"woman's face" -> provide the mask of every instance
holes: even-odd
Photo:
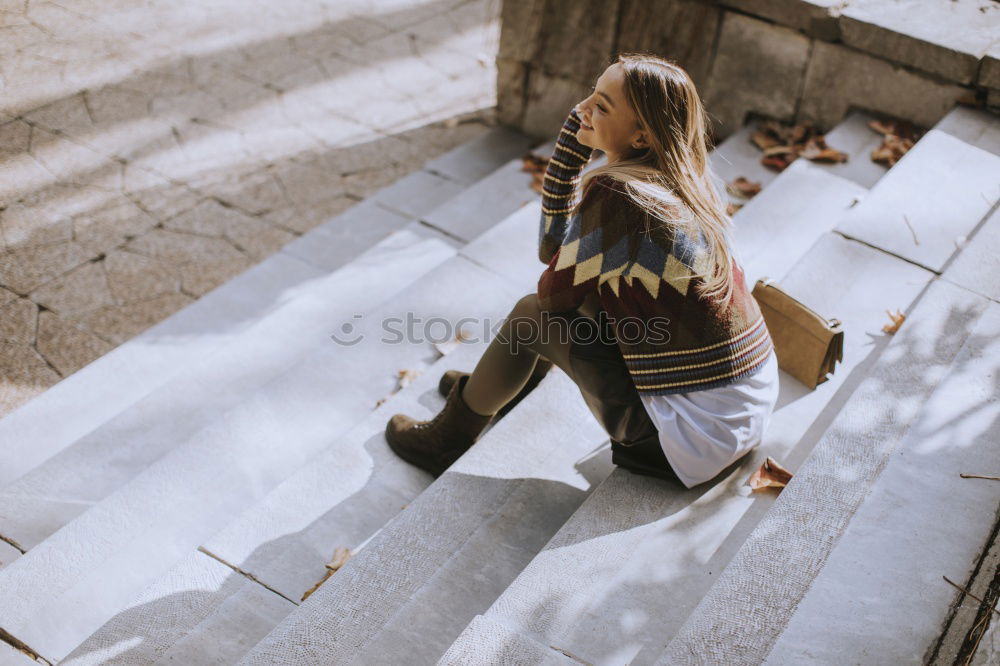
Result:
[[[597,80],[593,91],[589,97],[577,104],[576,108],[582,122],[577,138],[581,144],[604,151],[607,155],[609,163],[616,162],[631,149],[646,147],[646,134],[640,129],[636,115],[627,103],[624,91],[624,73],[621,65],[617,63],[608,67]]]

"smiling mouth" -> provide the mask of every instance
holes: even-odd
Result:
[[[591,130],[594,128],[583,121],[581,119],[581,127],[585,128],[586,129]]]

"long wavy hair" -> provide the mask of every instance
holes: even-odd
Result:
[[[689,238],[702,238],[708,249],[710,271],[695,274],[703,279],[695,284],[699,296],[713,298],[721,295],[724,302],[731,297],[734,281],[730,251],[732,220],[715,184],[716,180],[708,162],[708,117],[695,86],[687,72],[677,64],[656,55],[643,53],[622,53],[615,60],[623,66],[625,95],[638,120],[641,129],[646,131],[648,148],[631,148],[619,162],[595,168],[583,176],[580,189],[585,193],[593,179],[603,175],[622,184],[622,190],[653,219],[668,227],[658,231],[671,233],[680,228]],[[645,222],[647,235],[653,231]],[[583,202],[577,197],[577,207]]]

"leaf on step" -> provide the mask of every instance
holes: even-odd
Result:
[[[336,571],[347,563],[352,554],[350,549],[341,546],[336,549],[330,562],[325,565],[330,571]]]
[[[778,140],[762,131],[759,130],[752,133],[750,137],[752,143],[762,150],[765,150],[779,144]]]
[[[783,171],[787,166],[800,157],[821,162],[846,162],[848,155],[827,145],[824,135],[814,125],[802,124],[789,125],[773,120],[768,120],[759,124],[757,130],[751,136],[751,140],[763,153],[760,164],[778,171]]]
[[[891,167],[897,163],[915,143],[911,140],[892,135],[886,135],[881,145],[872,150],[871,159],[875,162],[883,165],[887,167]]]
[[[797,153],[795,146],[790,145],[780,144],[768,148],[763,151],[764,156],[768,157],[773,156],[781,156],[790,155],[794,160],[794,157]]]
[[[439,343],[435,342],[433,345],[438,352],[443,356],[451,352],[460,344],[471,337],[460,328],[456,333],[455,337],[447,341]]]
[[[730,202],[727,206],[726,212],[728,216],[732,216],[742,208],[744,204],[740,203]]]
[[[895,312],[886,311],[892,322],[891,324],[887,324],[882,327],[883,332],[890,334],[894,334],[905,320],[906,316],[902,312],[897,309]]]
[[[758,129],[773,139],[778,143],[783,144],[797,144],[802,142],[816,132],[812,126],[801,124],[790,125],[774,120],[766,120],[759,124]]]
[[[753,492],[770,487],[781,488],[785,487],[792,477],[792,473],[780,465],[772,457],[768,456],[765,461],[749,478],[747,482]]]
[[[522,157],[522,170],[532,174],[531,190],[543,195],[543,187],[544,175],[548,165],[549,159],[538,156],[532,153],[528,153]]]
[[[531,189],[535,192],[541,195],[544,195],[544,174],[532,174],[532,178]]]
[[[774,155],[776,156],[766,156],[761,158],[761,164],[778,171],[783,171],[790,164],[792,160],[787,159],[783,156]]]
[[[726,188],[729,193],[739,197],[750,198],[761,192],[761,184],[758,182],[751,181],[742,176],[740,176],[726,184]]]
[[[846,153],[831,148],[826,144],[824,136],[814,136],[806,142],[800,154],[800,156],[813,161],[822,162],[839,163],[846,162],[848,158]]]
[[[422,370],[408,369],[405,369],[397,371],[398,385],[396,391],[400,390],[411,384],[414,380],[422,374]]]
[[[352,554],[348,548],[342,547],[338,547],[335,551],[332,560],[325,565],[327,570],[322,579],[303,594],[301,601],[304,601],[326,581],[335,572],[345,564],[350,558]]]
[[[911,122],[892,118],[885,117],[869,121],[867,125],[870,129],[883,135],[891,135],[916,140],[925,132]]]
[[[539,172],[544,173],[548,165],[549,159],[530,152],[522,156],[522,170],[528,172],[534,173]]]
[[[322,579],[319,581],[302,595],[301,600],[303,602],[325,582],[334,572],[329,569],[324,575]]]
[[[377,401],[374,408],[376,409],[384,403],[393,395],[410,384],[418,377],[422,374],[422,370],[409,369],[397,370],[397,386],[387,395]]]
[[[869,121],[866,125],[871,129],[883,135],[883,142],[871,152],[871,160],[888,167],[893,166],[915,143],[925,133],[911,122],[890,118],[882,118]]]
[[[895,124],[892,119],[884,118],[871,120],[866,124],[869,128],[878,133],[884,135],[889,134],[893,134],[895,130]]]

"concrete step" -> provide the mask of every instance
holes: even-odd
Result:
[[[480,236],[473,242],[461,247],[459,254],[509,281],[515,289],[524,294],[536,292],[539,278],[547,266],[538,260],[539,222],[541,215],[541,202],[537,200],[526,205]]]
[[[106,664],[232,664],[295,608],[294,604],[202,552],[193,551],[147,588],[60,663],[75,666]]]
[[[983,110],[975,109],[963,106],[956,106],[934,125],[934,129],[947,133],[965,142],[994,154],[1000,156],[1000,123],[996,115]]]
[[[362,342],[346,349],[332,343],[317,349],[119,489],[0,572],[0,587],[11,602],[0,609],[0,626],[50,660],[60,659],[125,607],[135,595],[245,509],[371,413],[376,401],[394,390],[397,369],[420,368],[436,355],[426,340],[421,344],[381,344],[382,322],[412,313],[418,324],[437,316],[453,322],[460,317],[484,318],[493,312],[489,305],[505,298],[509,304],[516,296],[505,281],[458,256],[420,280],[357,325]],[[356,465],[366,465],[363,451],[356,451]],[[350,378],[350,391],[342,389]]]
[[[871,191],[862,203],[851,210],[837,226],[837,231],[939,273],[960,245],[960,238],[967,237],[1000,198],[1000,157],[939,130],[930,129]]]
[[[848,154],[847,161],[840,163],[831,163],[809,162],[831,174],[853,182],[867,189],[871,188],[890,171],[887,167],[872,160],[870,155],[883,141],[882,135],[868,127],[868,123],[879,117],[861,110],[854,109],[824,137],[828,146]]]
[[[84,436],[187,368],[194,359],[203,358],[241,334],[277,303],[284,292],[321,275],[320,271],[298,259],[278,253],[272,260],[258,264],[181,310],[67,377],[0,420],[0,486],[8,484]]]
[[[488,177],[508,162],[516,162],[525,153],[529,151],[535,142],[523,133],[504,127],[496,127],[481,136],[458,147],[426,163],[422,169],[439,174],[449,179],[470,186]]]
[[[0,440],[6,444],[0,455],[0,488],[103,424],[214,351],[223,348],[278,305],[289,290],[346,264],[387,236],[465,190],[473,180],[481,178],[520,154],[527,139],[518,133],[500,127],[429,162],[424,168],[374,194],[372,198],[311,230],[270,257],[63,380],[17,410],[0,419]]]
[[[429,484],[433,478],[398,458],[384,445],[384,428],[392,414],[399,412],[430,418],[445,402],[437,392],[437,380],[448,367],[472,371],[490,338],[482,331],[476,341],[468,341],[434,364],[410,386],[401,391],[269,493],[201,546],[203,552],[229,564],[294,604],[326,571],[324,566],[337,544],[353,548],[365,543]],[[464,247],[460,253],[468,259],[481,258],[514,286],[530,282],[532,288],[542,266],[528,248],[535,243],[540,203],[534,202]],[[185,597],[162,593],[165,599],[149,610],[119,615],[89,638],[70,657],[102,653],[129,632],[139,636],[151,630],[155,613],[173,614],[176,604],[184,604]],[[156,628],[158,653],[172,649],[171,644],[205,643],[211,639],[194,638],[201,625],[189,619],[171,629]],[[213,599],[196,607],[211,609],[236,602],[226,599],[240,592],[242,587],[219,586],[209,593]],[[513,300],[506,296],[494,302],[491,328],[507,314]],[[232,628],[239,645],[256,643],[260,636]],[[361,466],[348,464],[358,459],[358,452],[368,452],[370,464]],[[240,656],[225,652],[225,662],[230,663]],[[525,246],[523,253],[511,252],[511,248]]]
[[[563,652],[535,641],[499,623],[479,615],[475,617],[464,633],[470,639],[460,644],[456,643],[445,654],[438,663],[447,666],[465,666],[469,664],[531,664],[539,666],[578,666],[583,662],[569,657]]]
[[[726,184],[741,176],[751,181],[760,183],[763,192],[779,173],[760,164],[761,151],[752,143],[750,138],[756,128],[756,123],[750,122],[730,135],[710,152],[709,163],[715,175],[718,189],[724,200],[733,203],[746,204],[747,200],[727,192]]]
[[[966,243],[954,258],[951,263],[947,264],[942,275],[944,279],[996,301],[1000,301],[1000,209],[995,208],[982,224],[975,229]]]
[[[470,241],[492,227],[496,220],[483,216],[483,209],[497,210],[501,219],[540,197],[531,188],[532,175],[523,170],[521,161],[517,160],[502,167],[482,181],[466,189],[460,194],[422,218],[428,224],[466,242]]]
[[[384,443],[384,427],[394,412],[428,416],[441,408],[445,399],[437,394],[437,381],[445,368],[472,368],[487,343],[470,341],[435,362],[410,385],[396,393],[359,423],[264,496],[143,592],[125,610],[95,632],[66,658],[69,663],[92,663],[127,636],[145,636],[142,664],[164,660],[182,646],[194,645],[220,663],[235,663],[299,604],[302,595],[324,576],[326,563],[338,545],[359,549],[407,504],[431,483],[432,477],[398,458]],[[253,611],[254,595],[263,591],[283,603],[271,605],[284,611],[262,630],[258,623],[226,623],[224,643],[215,628],[226,614],[240,616]],[[178,618],[173,624],[160,622],[161,617]],[[210,586],[203,583],[206,576],[214,582]]]
[[[328,272],[344,268],[337,283],[318,273],[309,274],[310,280],[282,294],[278,305],[257,315],[261,321],[221,345],[223,351],[172,382],[166,382],[143,399],[68,446],[29,473],[29,464],[37,463],[44,447],[32,447],[31,454],[4,468],[13,481],[17,463],[23,475],[0,492],[0,534],[28,549],[121,485],[218,414],[238,403],[244,396],[283,369],[312,344],[325,344],[328,334],[347,322],[337,321],[336,312],[363,312],[362,304],[373,307],[416,277],[447,256],[444,245],[426,244],[412,250],[407,247],[422,238],[447,239],[416,221],[406,224],[406,233],[390,239],[408,219],[385,209],[377,197],[406,202],[407,210],[416,216],[428,213],[437,200],[410,196],[425,180],[441,180],[465,169],[462,184],[509,159],[515,166],[529,139],[518,133],[499,128],[428,163],[422,170],[379,192],[377,196],[310,231],[261,264],[278,263],[270,272],[279,274],[285,263],[300,260]],[[494,224],[505,216],[506,205],[478,206],[479,223]],[[450,180],[437,188],[464,195]],[[369,293],[354,292],[354,284],[369,284]],[[353,264],[360,248],[376,245]],[[134,432],[147,434],[140,447],[134,437]],[[531,197],[539,199],[526,185],[523,190]],[[246,358],[259,358],[262,362],[247,364]],[[203,345],[201,337],[187,345]],[[324,294],[338,294],[334,301]],[[170,420],[157,417],[169,413]]]
[[[994,481],[961,478],[960,473],[995,474],[1000,457],[995,428],[1000,412],[996,387],[1000,384],[1000,303],[978,303],[981,315],[961,328],[966,340],[946,377],[931,391],[908,431],[896,442],[870,492],[865,496],[769,653],[768,664],[798,664],[805,660],[896,663],[920,661],[932,651],[954,608],[963,601],[962,594],[942,579],[943,575],[965,587],[974,574],[1000,504],[1000,485]],[[897,383],[884,386],[878,405],[887,405],[887,394],[904,401],[914,394],[914,388]],[[853,436],[856,445],[872,444],[869,438]]]
[[[845,163],[829,164],[800,159],[794,161],[789,168],[801,163],[807,163],[814,168],[854,183],[866,189],[870,188],[888,171],[885,167],[871,161],[870,152],[881,143],[881,136],[867,127],[867,122],[875,117],[861,110],[852,110],[841,123],[825,136],[829,145],[848,154],[848,159]],[[727,193],[724,185],[740,176],[761,184],[763,193],[782,172],[777,172],[759,163],[762,153],[751,141],[750,137],[756,129],[757,122],[751,121],[719,144],[710,154],[710,164],[715,173],[719,190],[729,202],[747,205],[761,195],[749,200]]]
[[[439,411],[445,399],[437,394],[438,377],[448,368],[472,369],[485,347],[485,341],[469,341],[438,360],[407,387],[393,395],[366,418],[255,503],[139,596],[129,607],[95,632],[66,659],[70,663],[92,663],[121,641],[123,636],[151,636],[142,664],[163,660],[182,646],[196,646],[219,663],[235,663],[299,604],[302,595],[326,574],[325,566],[337,545],[359,550],[433,481],[432,477],[398,458],[384,443],[384,427],[394,413],[401,412],[425,418]],[[224,643],[215,628],[219,622],[210,619],[223,613],[239,616],[252,612],[254,597],[248,594],[248,585],[281,600],[284,613],[261,631],[259,624],[227,623]],[[221,566],[220,561],[229,565],[217,584],[205,585],[201,579]],[[161,623],[160,617],[183,618],[173,623]]]
[[[540,196],[531,189],[532,175],[522,169],[523,163],[521,159],[514,159],[478,182],[466,188],[447,202],[421,217],[424,222],[466,242],[470,241],[493,227],[496,222],[505,218],[530,202],[540,200]],[[523,154],[528,152],[526,144]]]
[[[18,549],[4,541],[0,541],[0,569],[10,564],[19,557],[21,556],[22,552]]]
[[[457,462],[372,539],[367,545],[256,647],[241,663],[430,663],[440,657],[464,627],[498,595],[612,468],[605,433],[592,417],[574,383],[557,369]]]
[[[335,345],[329,337],[344,325],[354,325],[357,314],[367,314],[454,255],[457,250],[437,234],[414,222],[409,227],[394,233],[351,263],[331,273],[315,277],[287,290],[269,312],[263,314],[258,322],[172,381],[165,383],[99,427],[0,489],[0,534],[28,550],[128,482],[154,462],[315,349]]]
[[[958,472],[975,472],[997,462],[995,433],[1000,317],[997,303],[943,280],[935,279],[898,332],[790,482],[662,654],[658,665],[725,661],[729,663],[800,663],[807,661],[846,663],[922,663],[960,594],[942,579],[943,574],[963,585],[995,517],[999,495],[995,483],[957,477]]]
[[[793,470],[806,457],[889,340],[880,330],[887,307],[908,310],[932,276],[928,271],[833,233],[826,233],[780,281],[782,287],[817,311],[842,319],[846,332],[844,361],[830,379],[812,391],[781,370],[781,393],[761,446],[705,484],[687,490],[677,485],[615,469],[484,615],[542,643],[558,645],[592,664],[649,663],[662,649],[667,639],[678,629],[773,502],[773,496],[752,494],[744,482],[769,454]],[[463,634],[460,644],[474,639]]]
[[[817,240],[831,230],[849,209],[863,199],[868,191],[855,183],[834,175],[806,160],[797,160],[776,177],[771,184],[737,212],[733,219],[733,245],[738,262],[743,268],[748,287],[752,289],[757,279],[765,276],[780,280]]]

